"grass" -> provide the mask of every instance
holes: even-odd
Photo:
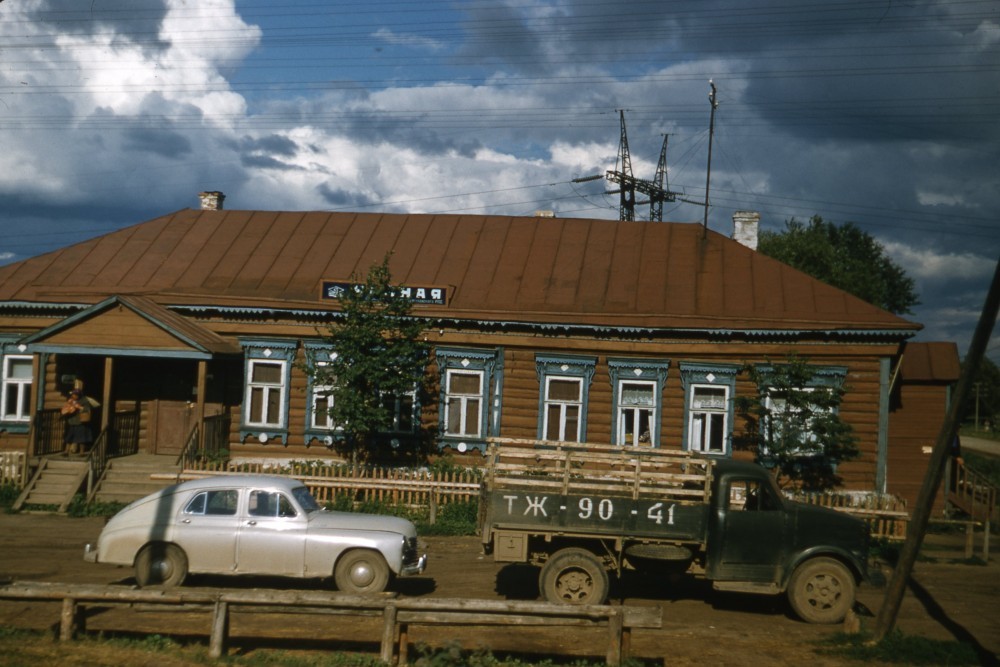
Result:
[[[969,644],[956,641],[935,640],[917,636],[912,636],[896,631],[885,637],[882,641],[872,644],[870,638],[862,634],[837,634],[823,641],[820,649],[821,653],[865,662],[878,661],[886,663],[910,665],[949,665],[960,666],[981,664],[981,660],[975,648]]]
[[[382,665],[377,655],[313,650],[292,650],[260,648],[240,648],[217,660],[210,657],[206,644],[198,642],[185,643],[163,635],[117,636],[83,635],[71,642],[55,642],[51,632],[14,629],[0,626],[0,664],[12,666],[47,664],[95,667],[119,667],[123,665],[154,665],[165,667],[182,667],[206,665],[232,665],[238,667],[378,667]],[[480,650],[466,651],[455,644],[439,649],[417,647],[417,655],[411,658],[411,664],[422,667],[597,667],[598,663],[577,659],[528,661],[517,658],[497,658],[487,651]],[[626,661],[624,667],[641,667],[642,662]]]

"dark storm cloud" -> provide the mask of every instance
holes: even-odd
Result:
[[[161,24],[167,13],[167,3],[163,0],[94,0],[90,2],[80,2],[76,0],[46,0],[38,9],[29,13],[32,18],[42,24],[49,25],[54,32],[61,33],[89,35],[102,30],[114,31],[116,42],[135,43],[150,51],[161,49],[167,46],[158,36]]]
[[[192,145],[188,137],[181,133],[160,128],[140,127],[134,127],[123,130],[123,145],[126,150],[141,152],[168,158],[180,158],[192,153]]]
[[[241,141],[239,146],[240,150],[251,152],[262,152],[285,157],[292,157],[298,152],[299,148],[295,142],[287,137],[279,135],[272,134],[259,137],[244,137]]]

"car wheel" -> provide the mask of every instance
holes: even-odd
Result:
[[[135,561],[135,577],[139,586],[162,585],[167,587],[178,586],[182,584],[187,575],[188,562],[183,550],[173,544],[153,543],[145,546],[140,552]]]
[[[853,606],[855,598],[855,580],[853,574],[839,561],[829,558],[814,558],[800,565],[793,574],[787,592],[790,603],[796,614],[803,620],[810,623],[829,624],[841,622]]]
[[[356,549],[347,552],[340,557],[335,568],[335,582],[338,589],[342,592],[361,595],[378,593],[384,591],[389,582],[390,572],[385,560],[379,552],[362,549]]]
[[[542,596],[550,602],[579,605],[602,604],[608,595],[609,587],[608,574],[598,559],[586,549],[569,548],[558,551],[550,557],[541,570],[539,578],[539,585]]]

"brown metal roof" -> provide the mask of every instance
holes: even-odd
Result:
[[[960,378],[961,368],[957,346],[954,342],[908,342],[905,347],[901,361],[900,372],[901,377],[904,381],[927,382],[955,382]]]
[[[697,224],[487,216],[251,211],[213,211],[186,209],[0,269],[0,301],[96,302],[111,294],[146,296],[161,304],[282,308],[335,308],[335,302],[320,299],[322,281],[363,275],[390,251],[392,279],[399,284],[447,287],[450,299],[446,306],[417,306],[418,312],[433,317],[630,327],[743,330],[863,329],[913,331],[920,327],[765,256]]]

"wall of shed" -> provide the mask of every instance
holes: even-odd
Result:
[[[887,463],[887,486],[890,493],[899,495],[907,500],[908,507],[914,506],[924,479],[930,459],[930,454],[947,413],[949,395],[947,385],[939,383],[913,383],[901,382],[894,397],[893,407],[889,415],[889,441]],[[939,488],[933,507],[934,515],[940,515],[944,509],[943,495]]]

